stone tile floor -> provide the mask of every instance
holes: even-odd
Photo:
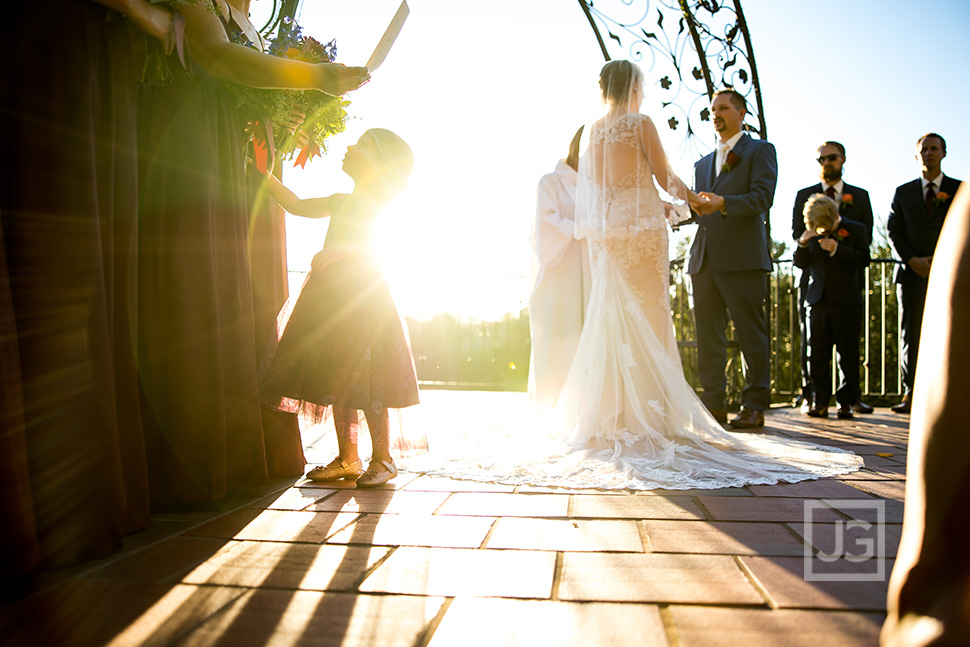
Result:
[[[0,612],[0,642],[13,645],[100,646],[377,646],[381,647],[642,646],[697,647],[713,645],[875,647],[885,610],[886,587],[901,530],[908,419],[883,409],[851,421],[810,419],[789,408],[775,408],[768,414],[766,432],[850,448],[866,458],[865,470],[834,479],[713,491],[602,492],[557,490],[464,482],[403,473],[384,489],[364,491],[288,478],[212,504],[158,513],[148,529],[126,538],[124,551],[109,558],[47,575],[44,588]],[[424,401],[444,403],[454,398],[495,411],[520,394],[434,394]],[[885,557],[853,562],[843,558],[846,551],[857,554],[882,539]],[[327,462],[328,452],[307,447],[311,461]],[[807,506],[813,507],[811,525],[805,524]]]

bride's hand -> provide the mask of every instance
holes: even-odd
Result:
[[[693,191],[687,190],[687,201],[689,205],[692,209],[696,210],[709,202],[704,198]]]

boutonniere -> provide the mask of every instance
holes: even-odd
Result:
[[[836,241],[841,242],[848,237],[849,237],[850,233],[844,228],[840,228],[832,236]]]
[[[738,155],[732,150],[727,155],[725,161],[722,165],[720,172],[722,173],[727,172],[733,169],[741,160],[740,156]]]
[[[841,197],[841,206],[842,208],[854,205],[854,196],[849,193],[843,193]]]
[[[933,200],[935,205],[939,205],[943,204],[950,199],[951,196],[947,193],[943,191],[939,191],[935,196]]]

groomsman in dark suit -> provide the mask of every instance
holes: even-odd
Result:
[[[810,196],[820,193],[832,198],[839,206],[839,216],[864,225],[871,244],[873,227],[873,213],[868,192],[861,188],[844,183],[842,176],[843,165],[846,159],[844,145],[834,141],[826,141],[817,149],[821,182],[798,191],[794,202],[792,225],[793,239],[797,241],[805,231],[803,209]],[[801,406],[803,412],[807,413],[811,406],[812,398],[811,392],[812,388],[808,357],[809,337],[806,297],[810,273],[802,271],[799,280],[799,324],[801,335],[800,351],[802,378],[802,391],[796,402],[796,406]],[[861,394],[852,402],[852,411],[865,414],[872,413],[874,408],[861,400]],[[864,269],[859,268],[859,284],[864,294],[866,286]],[[861,393],[858,382],[854,384],[845,383],[842,388]],[[854,358],[839,358],[840,367],[844,361],[859,361],[858,355]],[[843,371],[843,381],[848,378]]]
[[[943,223],[960,182],[943,174],[941,168],[942,159],[946,156],[946,143],[942,136],[930,132],[919,139],[917,145],[918,157],[921,161],[922,173],[920,178],[900,186],[896,190],[888,220],[889,237],[896,252],[903,264],[897,271],[896,282],[899,286],[899,297],[902,315],[901,329],[902,347],[900,351],[904,393],[901,403],[891,408],[896,413],[910,413],[912,392],[917,364],[917,355],[931,263]]]
[[[742,394],[742,410],[730,423],[733,428],[748,429],[762,427],[769,400],[769,341],[764,307],[767,290],[767,275],[771,268],[766,223],[776,187],[777,165],[775,148],[768,142],[753,139],[742,131],[747,104],[742,96],[731,89],[714,94],[711,109],[714,127],[719,136],[718,150],[702,158],[695,164],[695,188],[707,202],[698,212],[698,227],[689,255],[687,270],[691,277],[698,345],[699,377],[703,388],[702,401],[717,419],[726,421],[726,369],[727,357],[726,332],[729,316],[733,320],[738,343],[744,359],[746,384]]]
[[[863,301],[859,283],[860,271],[869,264],[869,237],[865,225],[840,217],[838,202],[819,192],[809,197],[804,208],[805,227],[797,242],[793,263],[809,275],[805,299],[808,305],[809,342],[810,346],[809,361],[814,403],[807,412],[811,417],[827,417],[832,390],[830,363],[833,345],[837,349],[843,382],[836,395],[839,418],[853,418],[853,405],[859,400],[859,332],[863,316]]]

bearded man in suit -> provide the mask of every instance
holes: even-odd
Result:
[[[767,292],[767,276],[772,268],[766,226],[777,180],[776,149],[768,142],[753,139],[742,131],[747,109],[743,96],[733,90],[724,90],[714,94],[711,109],[714,127],[719,136],[718,150],[702,158],[695,164],[695,188],[708,203],[699,208],[694,222],[699,226],[690,250],[687,270],[691,278],[698,346],[698,366],[704,404],[720,422],[727,421],[726,401],[727,325],[730,315],[744,362],[745,378],[741,411],[730,423],[733,428],[752,429],[764,426],[764,412],[769,403],[769,340],[764,306]]]
[[[899,299],[902,316],[901,330],[902,344],[900,354],[904,391],[902,402],[891,409],[897,413],[910,413],[922,320],[932,259],[939,236],[953,197],[960,186],[960,181],[944,175],[941,169],[942,160],[946,155],[946,143],[942,136],[935,133],[928,133],[919,138],[917,145],[917,158],[921,161],[922,171],[920,178],[900,186],[896,190],[888,220],[888,233],[893,246],[903,265],[897,270],[896,281],[899,287]]]
[[[804,208],[805,227],[797,242],[798,246],[794,253],[794,263],[810,276],[805,298],[808,308],[810,353],[809,358],[814,403],[806,413],[813,417],[827,417],[832,391],[830,361],[833,346],[837,349],[844,380],[836,395],[839,405],[838,418],[853,418],[852,407],[859,395],[859,333],[863,316],[863,301],[859,284],[860,270],[869,265],[869,236],[863,224],[841,217],[838,202],[819,192],[808,198]]]
[[[821,182],[800,190],[796,196],[793,209],[792,228],[793,239],[799,241],[806,228],[803,213],[807,201],[813,195],[821,193],[837,202],[840,217],[862,224],[867,231],[867,239],[871,244],[873,228],[873,214],[868,191],[843,182],[842,171],[846,158],[844,146],[840,142],[826,141],[817,149]],[[808,352],[809,348],[809,334],[806,297],[808,290],[809,272],[803,270],[799,279],[799,324],[801,335],[800,353],[802,377],[802,391],[796,402],[796,406],[801,406],[803,413],[809,413],[813,401]],[[859,380],[851,380],[848,375],[858,375],[858,370],[842,368],[843,383],[836,395],[838,402],[851,402],[851,411],[841,411],[843,417],[850,417],[852,412],[866,414],[873,413],[873,407],[862,401]],[[840,366],[847,367],[850,362],[859,363],[858,351],[854,357],[839,357]],[[861,266],[858,270],[858,286],[865,293],[865,271]],[[861,318],[858,322],[861,330]]]

